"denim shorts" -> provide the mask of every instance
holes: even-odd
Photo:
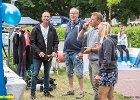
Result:
[[[76,74],[78,78],[82,78],[83,76],[83,60],[81,57],[80,59],[77,52],[66,52],[65,57],[65,59],[66,69],[68,77],[72,77],[74,72],[74,68],[75,68]]]
[[[118,72],[111,72],[107,73],[103,73],[101,74],[101,78],[99,82],[99,86],[114,86],[117,82],[118,76]]]

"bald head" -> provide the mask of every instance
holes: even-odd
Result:
[[[43,25],[46,26],[49,24],[51,18],[50,17],[50,13],[47,11],[46,11],[42,13],[42,19],[41,17]]]
[[[50,13],[47,11],[46,11],[42,13],[42,17],[46,15],[50,16]]]

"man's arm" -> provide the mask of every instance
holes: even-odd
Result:
[[[85,30],[82,29],[78,34],[77,40],[79,41],[83,39],[84,37]]]
[[[77,40],[79,41],[83,39],[84,38],[84,34],[86,31],[89,25],[89,23],[84,23],[83,28],[81,30],[78,34]]]
[[[34,52],[38,53],[38,55],[41,51],[36,45],[36,36],[37,32],[36,34],[36,29],[34,28],[31,33],[30,40],[31,46]]]
[[[53,52],[57,52],[58,48],[59,41],[57,33],[55,29],[54,28],[54,32],[53,45]]]
[[[40,50],[36,45],[36,36],[37,32],[36,34],[36,29],[34,28],[31,33],[30,40],[31,46],[33,51],[37,53],[39,56],[40,57],[44,57],[45,55],[45,53]]]
[[[68,22],[66,29],[65,37],[64,41],[64,45],[63,52],[65,55],[66,45],[65,44],[67,36],[70,32],[70,27]]]
[[[82,53],[87,54],[88,54],[92,52],[98,52],[100,46],[96,41],[95,46],[96,47],[85,47],[85,51]]]

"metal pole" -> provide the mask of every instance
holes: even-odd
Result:
[[[10,67],[10,33],[7,34],[9,34],[8,39],[8,67]]]
[[[11,4],[14,5],[15,5],[15,1],[18,1],[16,0],[11,0]]]
[[[12,29],[10,28],[9,32],[8,41],[8,67],[10,67],[10,38],[12,33]]]
[[[0,96],[5,96],[6,94],[6,90],[4,76],[4,72],[3,65],[2,52],[2,13],[0,13]],[[3,12],[1,11],[2,9],[2,0],[0,0],[0,12]],[[6,100],[8,99],[0,98],[2,100]]]
[[[10,28],[8,39],[8,67],[10,67],[10,38],[12,33],[12,29]],[[15,1],[18,1],[16,0],[11,0],[11,4],[14,5],[15,5]]]

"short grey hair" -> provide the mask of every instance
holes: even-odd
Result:
[[[92,16],[97,16],[97,19],[101,21],[102,23],[103,19],[103,15],[99,12],[94,12],[93,11]]]
[[[75,10],[76,10],[79,15],[79,10],[75,7],[74,7],[70,9],[70,11],[74,9]]]

